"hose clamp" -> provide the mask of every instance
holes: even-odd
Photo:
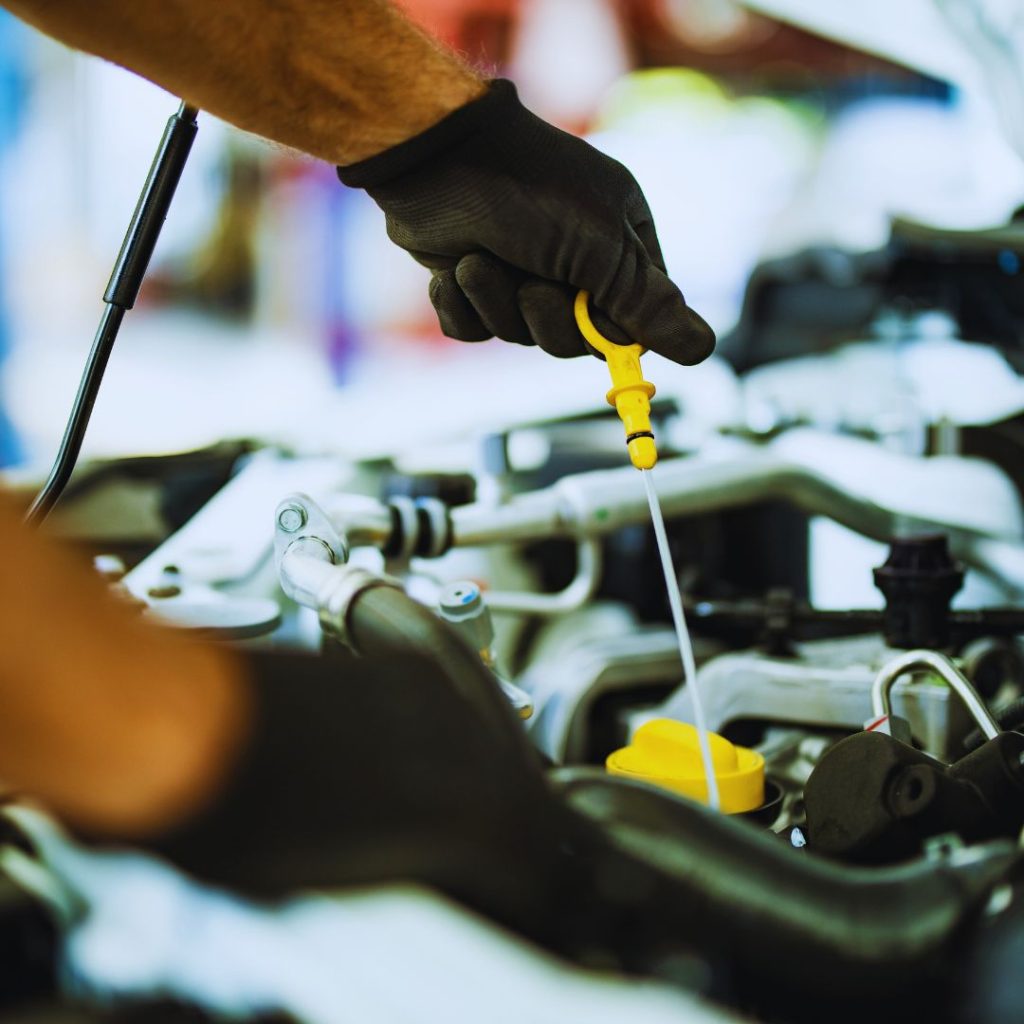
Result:
[[[393,578],[376,574],[361,567],[344,565],[337,567],[317,593],[317,606],[319,622],[324,632],[349,647],[353,648],[348,622],[352,605],[361,594],[374,587],[387,587],[402,590],[401,584]]]

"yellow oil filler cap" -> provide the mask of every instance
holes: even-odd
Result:
[[[630,744],[610,754],[605,763],[609,773],[663,787],[699,802],[707,803],[708,799],[697,729],[693,725],[666,718],[650,720],[637,730]],[[722,811],[731,814],[754,810],[765,802],[764,758],[760,753],[733,744],[717,734],[708,733]]]

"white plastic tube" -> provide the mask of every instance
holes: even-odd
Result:
[[[686,623],[678,581],[672,561],[663,515],[653,479],[653,470],[640,471],[643,478],[666,585],[674,625],[679,645],[683,668],[685,685],[691,689],[695,721],[707,788],[709,806],[716,811],[720,809],[720,799],[710,746],[709,734],[701,698],[692,643]]]

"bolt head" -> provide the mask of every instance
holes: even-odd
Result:
[[[282,508],[278,514],[278,525],[285,533],[294,533],[300,530],[307,523],[307,515],[305,509],[298,505],[291,504]]]

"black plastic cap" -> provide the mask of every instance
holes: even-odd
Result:
[[[963,585],[964,573],[962,567],[951,558],[945,534],[936,533],[897,539],[892,542],[889,555],[884,565],[873,570],[875,583],[887,600],[882,626],[886,641],[893,648],[945,648],[950,642],[950,602]]]

